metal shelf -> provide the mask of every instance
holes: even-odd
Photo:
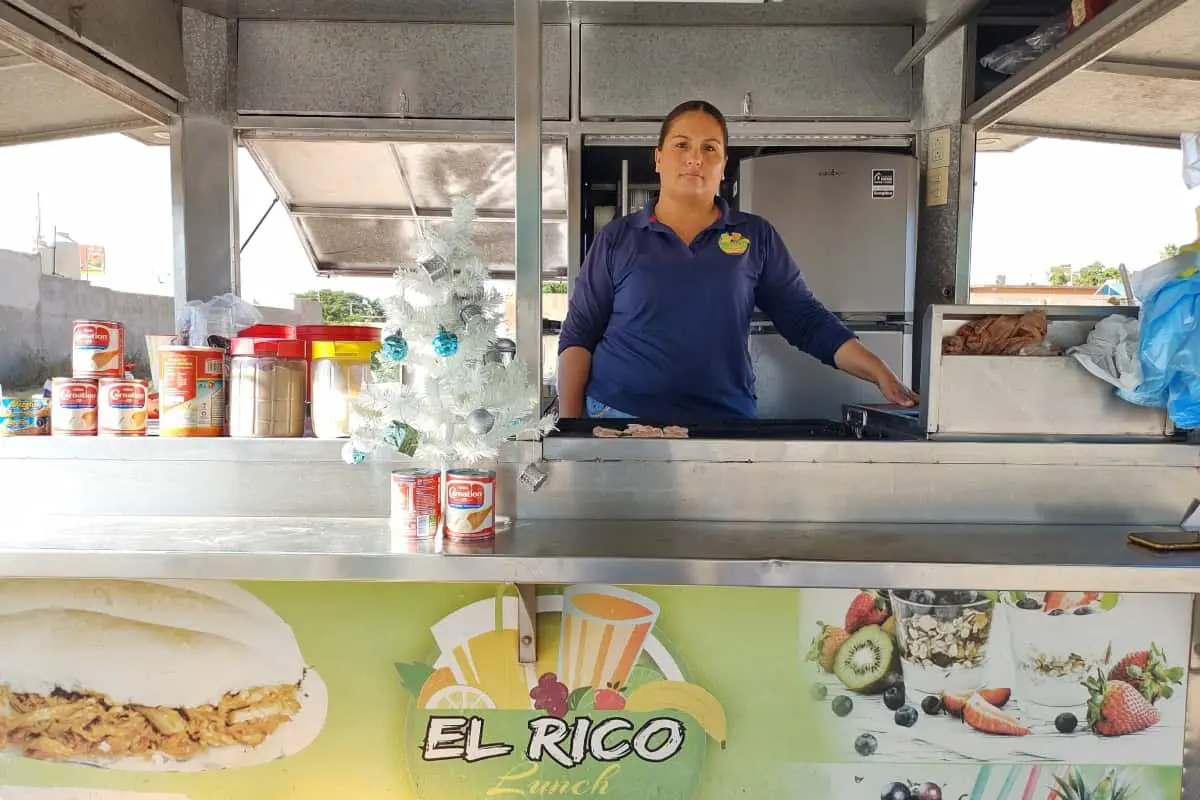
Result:
[[[1194,50],[1195,35],[1200,31],[1200,0],[1119,0],[1050,51],[969,106],[963,116],[980,131],[981,139],[991,135],[1016,142],[1039,136],[1177,147],[1179,134],[1200,128],[1200,114],[1195,111],[1200,98],[1200,65]]]
[[[629,584],[801,587],[915,586],[936,588],[1104,590],[1138,592],[1189,592],[1195,589],[1200,553],[1157,554],[1126,544],[1127,526],[896,525],[820,525],[581,520],[523,522],[486,545],[438,546],[432,542],[392,544],[386,520],[321,518],[79,517],[5,518],[5,537],[0,547],[0,577],[181,578],[256,580],[564,583],[594,581]]]

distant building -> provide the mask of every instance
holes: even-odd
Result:
[[[1124,289],[1119,281],[1110,281],[1099,288],[1087,287],[1037,285],[1027,286],[1001,285],[971,286],[969,300],[970,304],[989,305],[1015,305],[1080,306],[1103,305],[1121,305],[1124,300]]]

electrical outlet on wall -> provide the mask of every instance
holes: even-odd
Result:
[[[929,133],[927,145],[927,169],[936,169],[940,167],[950,167],[950,159],[951,134],[949,129],[941,129]]]

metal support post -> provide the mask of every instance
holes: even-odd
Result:
[[[184,53],[190,98],[170,127],[175,294],[177,308],[192,300],[205,300],[220,294],[239,291],[240,280],[236,175],[237,145],[234,129],[233,77],[236,65],[236,22],[184,7],[182,14]]]
[[[517,353],[536,375],[535,389],[540,410],[542,390],[542,220],[542,41],[540,0],[514,0],[515,27],[515,147],[516,181],[515,236],[515,300]]]
[[[923,188],[919,200],[913,350],[913,376],[922,375],[921,362],[925,312],[929,305],[943,303],[966,303],[969,298],[970,221],[972,212],[975,146],[974,127],[963,124],[963,112],[972,61],[972,33],[960,26],[927,53],[921,64],[918,87],[920,99],[917,149]],[[927,0],[927,18],[939,19],[955,4],[946,0]]]

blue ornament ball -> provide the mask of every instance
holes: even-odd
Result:
[[[453,356],[458,350],[459,343],[456,335],[450,332],[443,330],[435,336],[432,343],[436,355],[443,358]]]
[[[402,361],[407,357],[409,349],[408,344],[401,334],[397,333],[386,337],[383,341],[383,353],[388,360],[397,362]]]

